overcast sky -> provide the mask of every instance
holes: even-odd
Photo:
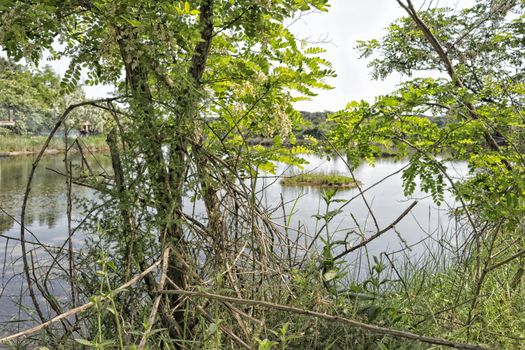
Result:
[[[396,19],[407,15],[395,0],[330,0],[331,7],[328,13],[315,13],[294,24],[292,30],[299,38],[309,38],[314,41],[326,39],[327,43],[322,45],[327,51],[325,56],[332,64],[338,76],[329,82],[335,89],[322,91],[310,101],[301,102],[296,104],[297,109],[311,111],[333,111],[341,109],[350,101],[363,99],[373,101],[375,96],[387,93],[393,90],[404,79],[399,75],[392,76],[383,81],[372,80],[366,60],[358,58],[359,54],[355,49],[357,40],[362,40],[378,38],[385,33],[384,29]],[[425,8],[437,6],[448,6],[454,8],[465,7],[473,4],[475,0],[412,0],[416,7]]]
[[[331,61],[338,76],[328,81],[335,89],[320,92],[312,101],[304,101],[296,104],[297,109],[311,111],[334,111],[342,108],[350,101],[363,99],[373,101],[374,97],[392,91],[403,78],[399,76],[393,76],[384,81],[375,81],[371,79],[369,70],[366,61],[358,59],[358,52],[354,49],[357,40],[379,38],[385,29],[391,22],[405,14],[395,0],[331,0],[329,12],[312,13],[293,23],[290,28],[298,38],[305,39],[315,42],[322,41],[320,45],[328,51],[323,56]],[[469,6],[475,0],[412,0],[418,6],[428,6],[445,5],[453,7]],[[93,98],[107,96],[114,89],[106,86],[85,87],[88,97]],[[48,62],[59,74],[63,75],[67,68],[68,61],[64,59],[60,61]]]
[[[328,81],[335,89],[322,91],[310,101],[305,101],[295,104],[299,110],[318,111],[328,110],[333,111],[341,109],[350,101],[363,99],[372,100],[377,95],[391,91],[400,82],[399,77],[395,77],[382,81],[375,81],[371,79],[366,60],[358,59],[358,53],[355,49],[356,41],[381,37],[384,29],[395,19],[404,15],[403,11],[394,0],[331,0],[329,12],[314,13],[295,23],[290,29],[300,38],[307,38],[315,42],[324,40],[325,44],[319,44],[328,51],[324,55],[333,65],[337,77]]]

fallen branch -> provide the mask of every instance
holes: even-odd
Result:
[[[21,332],[2,338],[0,338],[0,344],[8,342],[18,338],[25,337],[46,328],[51,325],[66,318],[77,314],[85,311],[89,309],[96,304],[93,302],[89,302],[85,304],[58,315],[51,319],[39,325]],[[141,273],[122,285],[110,292],[108,296],[104,296],[100,299],[108,298],[109,295],[113,296],[123,291],[127,288],[135,284],[142,279],[160,265],[161,259],[152,265]]]
[[[160,294],[155,297],[152,309],[150,315],[148,319],[148,325],[146,330],[143,335],[138,347],[138,350],[143,350],[146,345],[147,339],[155,322],[162,295]],[[166,248],[163,255],[162,260],[162,272],[158,286],[158,290],[161,291],[164,287],[167,275],[168,263],[169,256],[170,252],[170,248]]]
[[[199,297],[237,304],[241,304],[258,306],[298,314],[310,316],[344,324],[370,332],[392,337],[401,338],[417,341],[429,344],[446,346],[450,348],[472,350],[488,350],[488,348],[473,344],[459,343],[445,339],[429,337],[405,331],[387,328],[365,323],[350,319],[332,315],[298,308],[291,306],[262,301],[230,297],[211,293],[182,290],[163,290],[161,294],[171,294],[194,297]]]

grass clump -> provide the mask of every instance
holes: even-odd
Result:
[[[336,174],[310,173],[303,173],[284,178],[281,180],[281,184],[285,186],[308,186],[325,187],[348,188],[355,188],[358,184],[352,177]]]

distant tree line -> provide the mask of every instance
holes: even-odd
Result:
[[[299,127],[295,133],[298,140],[303,140],[308,137],[313,137],[317,139],[322,139],[326,135],[326,131],[330,128],[331,122],[327,120],[329,115],[333,112],[327,111],[318,111],[314,112],[302,111],[300,113],[304,121],[303,126]],[[441,128],[445,126],[447,121],[445,117],[437,116],[421,116],[421,117],[429,120],[436,125]]]
[[[12,118],[15,126],[1,128],[0,133],[31,134],[41,134],[51,129],[59,115],[69,104],[85,100],[85,94],[81,87],[76,88],[68,93],[65,93],[61,85],[61,78],[48,65],[41,69],[32,69],[24,65],[15,63],[0,57],[0,120],[6,121]],[[105,117],[100,111],[84,109],[77,109],[69,122],[70,127],[81,129],[83,124],[90,124],[91,130],[97,132],[103,132]]]

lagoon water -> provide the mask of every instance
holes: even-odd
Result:
[[[410,198],[406,198],[402,190],[401,169],[406,166],[407,162],[386,158],[377,160],[374,166],[363,164],[353,172],[365,191],[364,195],[376,219],[380,229],[386,227],[402,213],[414,200],[418,200],[416,207],[395,226],[395,230],[390,230],[371,243],[367,248],[350,254],[347,260],[350,264],[367,253],[371,256],[386,252],[394,252],[419,260],[429,248],[439,240],[443,244],[457,245],[460,239],[455,235],[457,222],[448,213],[455,204],[450,195],[445,195],[445,202],[438,207],[428,195],[417,190]],[[20,228],[16,221],[20,219],[20,210],[26,183],[34,157],[15,157],[11,158],[0,158],[0,262],[0,323],[13,319],[19,319],[17,304],[27,302],[27,298],[18,299],[23,286],[22,278],[16,274],[21,272],[20,247],[16,240],[20,235]],[[56,169],[60,171],[64,168],[62,155],[43,157],[35,176],[26,219],[27,227],[34,235],[27,238],[54,245],[62,244],[67,237],[66,194],[65,178],[49,170]],[[260,180],[260,187],[266,187],[262,194],[262,201],[269,207],[277,207],[284,199],[287,214],[293,212],[290,227],[297,228],[299,224],[313,237],[320,225],[313,215],[324,213],[326,209],[319,188],[307,187],[284,187],[271,176]],[[358,189],[342,189],[336,195],[338,199],[350,200],[339,215],[332,220],[329,226],[331,239],[346,239],[350,245],[360,241],[361,237],[356,232],[368,237],[377,231],[372,217]],[[328,173],[334,172],[349,175],[345,162],[340,159],[328,159],[308,154],[305,158],[309,163],[303,171],[313,170]],[[463,163],[448,163],[449,176],[459,178],[465,176],[467,166]],[[73,191],[76,198],[94,198],[94,194],[88,189],[76,186]],[[277,172],[286,175],[297,174],[298,170],[279,163]],[[80,234],[74,237],[74,245],[81,248],[83,239]],[[101,171],[110,163],[103,157],[99,166]],[[81,213],[79,209],[74,209],[74,217],[79,218]],[[344,203],[334,203],[330,209],[335,209]],[[279,224],[283,223],[283,218],[275,218]],[[279,209],[275,216],[283,215]],[[321,237],[327,237],[324,230]],[[294,201],[299,199],[294,208]]]
[[[347,260],[354,261],[366,254],[370,257],[384,253],[393,253],[392,257],[399,256],[410,257],[413,262],[423,258],[428,250],[436,244],[448,244],[452,247],[459,245],[462,239],[456,235],[460,231],[457,220],[450,215],[451,209],[457,206],[450,193],[445,193],[445,201],[438,207],[428,194],[421,192],[419,188],[408,198],[404,195],[402,187],[402,171],[407,165],[407,161],[397,161],[392,158],[377,159],[375,165],[361,164],[354,172],[354,176],[361,183],[362,197],[358,188],[339,190],[335,198],[351,201],[344,205],[342,212],[330,222],[331,240],[346,240],[350,245],[361,242],[362,236],[369,237],[377,231],[373,215],[380,230],[384,229],[400,216],[415,200],[419,202],[395,227],[368,244],[366,249],[358,250],[347,256]],[[311,216],[327,211],[319,188],[283,187],[277,182],[265,191],[266,203],[274,205],[280,201],[281,192],[285,202],[300,197],[291,220],[296,226],[299,220],[312,235],[316,233],[316,221]],[[346,163],[339,158],[329,160],[316,156],[305,156],[309,163],[303,171],[334,172],[350,176]],[[447,163],[448,173],[451,178],[464,178],[467,174],[467,167],[465,162]],[[286,175],[296,173],[298,169],[288,169],[283,165],[278,169]],[[344,203],[335,203],[329,210],[336,209]],[[291,202],[287,207],[290,212],[292,206]]]

